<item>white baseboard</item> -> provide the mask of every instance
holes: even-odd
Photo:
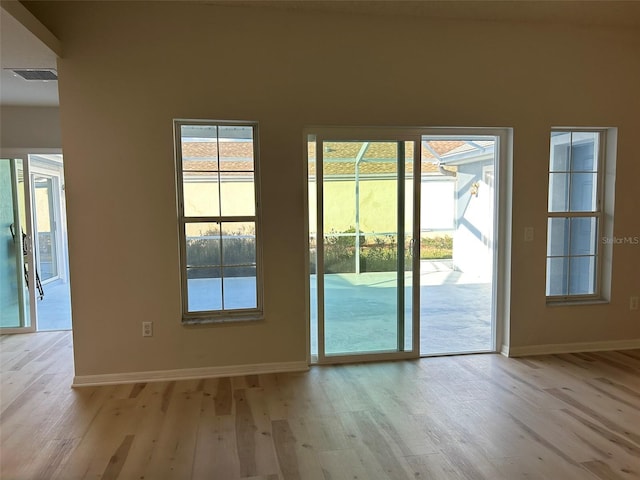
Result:
[[[283,362],[281,363],[274,363],[216,367],[208,367],[184,369],[134,372],[92,375],[78,375],[74,377],[72,387],[99,386],[121,384],[185,380],[262,374],[309,371],[309,365],[305,362]]]
[[[553,354],[589,352],[619,350],[640,349],[640,339],[633,339],[631,340],[621,340],[613,341],[593,342],[558,344],[537,345],[517,347],[502,346],[501,353],[506,356],[514,357]]]

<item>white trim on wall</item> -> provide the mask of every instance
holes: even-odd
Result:
[[[190,380],[195,379],[225,377],[263,374],[297,372],[305,372],[309,370],[308,362],[290,362],[245,365],[192,368],[184,369],[166,370],[90,375],[78,375],[74,377],[72,387],[103,386],[108,385],[165,381]]]
[[[588,342],[560,344],[535,345],[516,347],[502,346],[501,354],[508,357],[514,357],[555,354],[570,353],[593,352],[619,350],[640,349],[640,338],[629,340],[617,340],[597,342]]]

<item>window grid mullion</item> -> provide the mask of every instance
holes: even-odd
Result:
[[[572,210],[572,201],[571,203],[572,196],[573,174],[572,176],[573,158],[573,131],[570,134],[570,139],[568,157],[568,177],[567,194],[568,198],[566,198],[566,210],[571,213]]]
[[[569,217],[568,226],[568,255],[565,256],[566,260],[566,265],[567,271],[565,289],[566,294],[570,296],[571,276],[572,278],[571,271],[571,265],[572,237],[572,233],[573,223]],[[569,206],[570,209],[570,203]]]
[[[222,189],[220,171],[220,134],[219,127],[216,127],[216,146],[217,168],[218,197],[219,217],[221,219],[218,223],[219,227],[218,236],[219,234],[220,256],[220,272],[221,294],[221,309],[225,311],[225,285],[224,252],[224,247],[222,233],[223,228],[222,225],[223,212],[222,197]]]
[[[222,230],[222,223],[220,223],[219,233],[220,251],[220,264],[221,286],[221,300],[222,310],[225,311],[225,271],[224,248]],[[223,207],[220,205],[221,209]]]
[[[568,212],[548,212],[548,218],[581,218],[596,217],[600,218],[602,213],[598,210],[594,211],[590,211]]]
[[[183,216],[182,220],[185,224],[188,223],[207,223],[205,222],[213,223],[228,222],[226,223],[256,222],[256,216]]]

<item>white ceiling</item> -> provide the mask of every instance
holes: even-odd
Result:
[[[482,0],[422,0],[418,1],[394,0],[379,1],[367,0],[194,0],[210,4],[247,7],[274,8],[289,10],[337,12],[355,14],[408,15],[428,18],[536,22],[572,24],[618,28],[628,28],[640,30],[640,0],[616,0],[534,1],[520,0],[504,1]],[[4,69],[9,68],[56,68],[56,54],[9,13],[0,7],[0,65],[3,69],[0,73],[0,105],[41,106],[55,106],[59,104],[57,82],[41,82],[27,81]]]
[[[436,19],[521,22],[530,23],[572,24],[574,25],[640,29],[640,0],[200,0],[207,4],[259,8],[276,8],[293,11],[310,11],[392,16],[397,15]]]
[[[0,7],[0,65],[2,69],[0,73],[0,105],[33,106],[55,106],[59,105],[58,96],[58,82],[27,81],[4,69],[19,68],[56,68],[56,54],[8,12]]]

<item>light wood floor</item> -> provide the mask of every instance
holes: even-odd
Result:
[[[415,361],[313,368],[309,373],[253,376],[72,389],[71,339],[69,331],[0,337],[1,383],[1,475],[2,480],[99,478],[106,479],[320,479],[324,480],[417,479],[538,479],[571,480],[640,478],[640,350],[591,354],[577,354],[508,359],[495,354],[432,358]]]

